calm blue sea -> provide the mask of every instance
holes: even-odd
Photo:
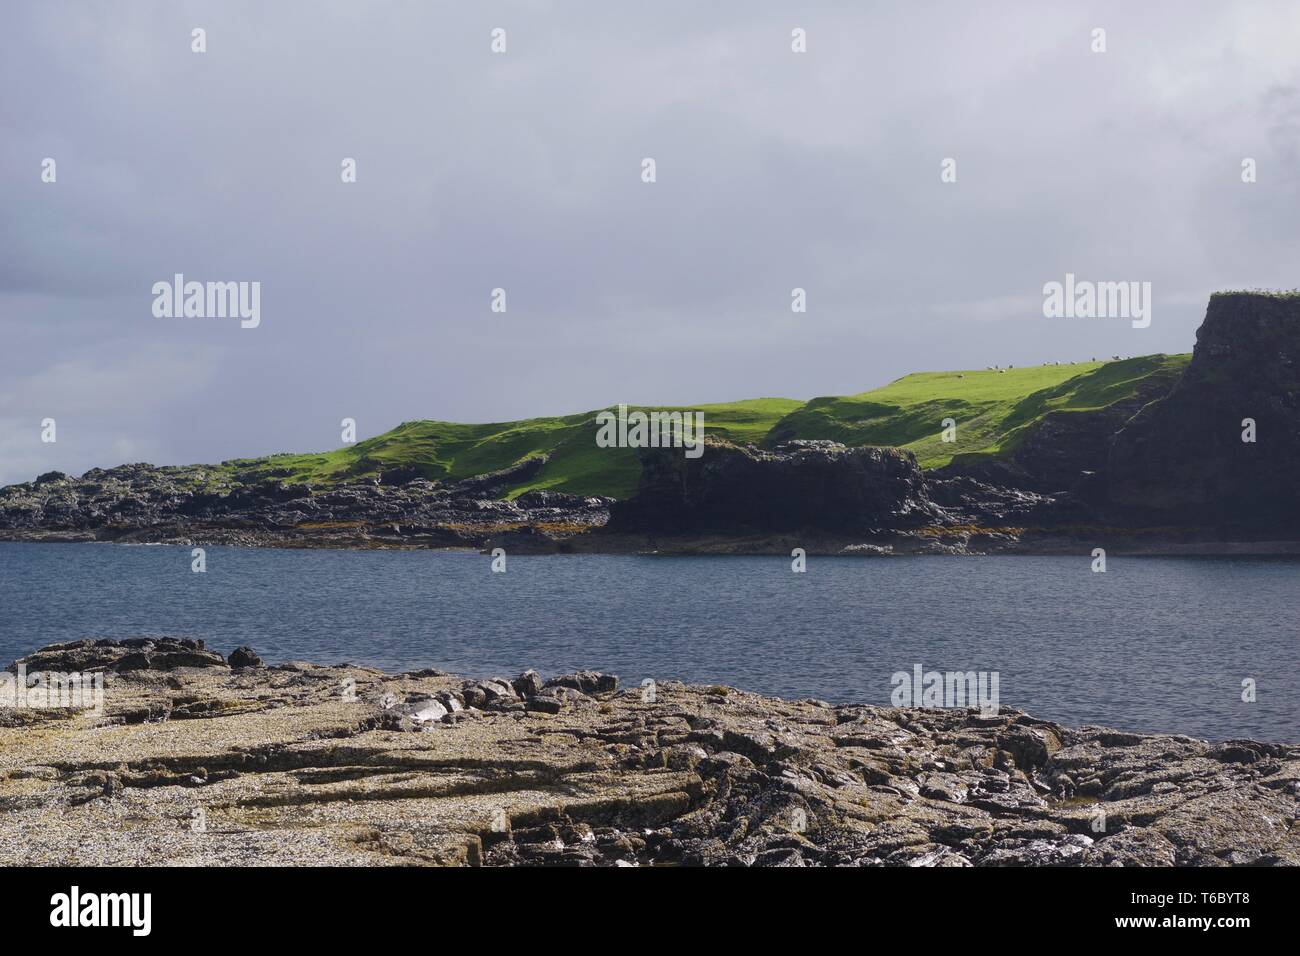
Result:
[[[760,692],[841,702],[889,703],[892,674],[920,664],[927,670],[999,672],[1001,702],[1068,724],[1100,723],[1121,729],[1300,742],[1300,561],[1259,558],[1110,558],[1107,574],[1091,573],[1091,557],[1011,557],[809,558],[807,574],[792,574],[788,558],[753,557],[511,556],[506,574],[490,573],[490,558],[470,553],[207,548],[207,573],[192,573],[189,548],[166,546],[65,545],[0,543],[0,665],[51,642],[92,637],[171,635],[202,638],[222,653],[249,643],[267,660],[351,661],[396,670],[433,666],[472,676],[511,675],[531,666],[548,675],[583,667],[613,672],[635,686],[645,677],[729,684]],[[1257,701],[1242,702],[1242,680],[1256,681]]]

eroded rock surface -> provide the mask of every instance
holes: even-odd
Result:
[[[767,698],[732,689],[660,681],[652,694],[597,673],[469,680],[429,670],[391,676],[367,667],[293,663],[232,669],[219,660],[198,666],[127,669],[120,662],[141,647],[80,641],[26,658],[26,669],[71,662],[106,672],[106,701],[102,714],[69,710],[0,709],[0,851],[8,861],[46,864],[233,864],[912,865],[1279,865],[1300,863],[1300,747],[1244,741],[1212,744],[1178,736],[1149,736],[1091,727],[1073,730],[1008,709],[993,718],[966,711],[925,711]],[[199,650],[172,639],[154,639],[150,661]]]

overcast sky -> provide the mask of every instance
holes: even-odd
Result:
[[[1213,289],[1300,286],[1300,3],[919,2],[766,4],[746,2],[156,2],[4,4],[0,33],[0,483],[130,461],[169,464],[338,447],[340,418],[355,417],[362,438],[415,418],[486,421],[580,411],[619,402],[681,405],[762,396],[808,397],[859,392],[913,371],[1189,350]],[[261,282],[261,327],[243,330],[236,319],[155,319],[151,286],[180,272],[189,279]],[[1151,281],[1153,321],[1044,318],[1042,286],[1071,272],[1086,279]],[[808,313],[790,312],[791,288],[807,289]],[[40,421],[56,418],[58,443],[40,442]],[[340,182],[343,158],[357,159],[357,183]],[[192,28],[207,30],[207,53],[191,53]],[[494,287],[507,289],[507,313],[489,310]],[[1257,160],[1258,183],[1240,181],[1244,157]],[[506,29],[507,53],[490,51],[492,28]],[[642,158],[657,160],[657,183],[641,182]],[[957,159],[957,183],[940,182],[944,158]],[[793,28],[807,30],[807,53],[791,52]],[[1106,53],[1091,52],[1093,28],[1106,29]],[[44,158],[57,160],[57,182],[41,182]]]

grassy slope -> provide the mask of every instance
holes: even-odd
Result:
[[[680,409],[704,412],[707,432],[735,441],[769,445],[792,438],[828,438],[854,445],[895,445],[913,450],[924,467],[940,467],[957,454],[1007,454],[1041,416],[1052,411],[1076,412],[1099,408],[1130,395],[1137,384],[1151,376],[1177,376],[1190,357],[1157,355],[1112,362],[1024,368],[1005,371],[930,372],[911,374],[879,389],[852,396],[817,398],[805,403],[777,397]],[[431,421],[407,422],[379,436],[330,452],[235,460],[223,464],[233,471],[262,473],[293,481],[324,483],[370,475],[398,467],[413,467],[430,479],[459,479],[505,468],[530,457],[548,453],[551,458],[536,477],[509,490],[511,497],[533,488],[627,497],[635,491],[640,468],[634,450],[597,448],[595,412],[567,416],[473,425]],[[940,442],[941,421],[948,416],[959,422],[956,443]]]
[[[525,459],[544,454],[552,456],[540,473],[528,482],[509,488],[511,497],[533,489],[552,489],[575,494],[629,496],[635,491],[641,468],[634,449],[601,448],[596,445],[596,411],[568,416],[472,425],[433,421],[406,422],[387,433],[332,451],[315,454],[287,454],[223,462],[232,471],[260,472],[290,481],[325,483],[369,475],[399,467],[415,467],[425,478],[456,480],[506,468]],[[760,442],[776,420],[800,407],[800,402],[787,399],[758,399],[730,403],[695,406],[680,411],[703,411],[707,432],[738,442]]]
[[[1138,384],[1150,377],[1177,377],[1185,367],[1191,355],[1150,355],[1127,360],[1030,367],[999,371],[931,372],[908,375],[881,388],[852,396],[813,399],[778,423],[769,440],[773,442],[793,438],[827,438],[853,445],[891,445],[913,450],[923,468],[946,466],[955,455],[982,454],[997,456],[1012,452],[1031,425],[1051,411],[1077,412],[1094,410],[1130,396]],[[941,442],[941,421],[949,416],[957,422],[956,442]]]

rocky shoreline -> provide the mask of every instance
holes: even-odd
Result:
[[[817,531],[798,533],[703,533],[662,534],[601,531],[598,525],[585,532],[556,534],[530,526],[498,528],[486,526],[471,534],[462,529],[408,529],[406,534],[394,533],[392,528],[361,526],[346,528],[266,531],[247,528],[197,525],[137,528],[114,534],[56,529],[0,529],[0,543],[158,545],[343,550],[427,550],[489,552],[499,546],[510,555],[572,555],[789,556],[798,547],[808,556],[866,558],[940,555],[959,556],[1019,555],[1024,556],[1088,556],[1094,547],[1104,547],[1108,556],[1300,556],[1300,537],[1288,532],[1280,536],[1224,537],[1209,528],[1145,529],[1093,527],[1034,529],[1010,527],[972,528],[930,528],[913,531],[882,531],[851,536]]]
[[[976,711],[902,709],[775,699],[724,687],[663,682],[621,690],[616,676],[585,672],[544,679],[530,670],[511,679],[467,680],[432,669],[395,675],[351,664],[264,663],[247,647],[223,657],[198,641],[162,638],[57,644],[16,662],[9,671],[104,674],[104,705],[100,714],[71,708],[0,707],[0,853],[14,863],[98,865],[774,865],[939,866],[1177,866],[1300,865],[1300,746],[1128,733],[1098,727],[1068,728],[1007,708],[990,717]]]
[[[958,454],[943,468],[923,470],[910,450],[768,436],[762,445],[739,445],[709,435],[701,456],[690,458],[679,448],[641,448],[637,491],[628,498],[585,497],[536,488],[511,498],[511,491],[539,475],[547,456],[533,454],[507,468],[463,479],[433,481],[400,464],[369,476],[346,475],[313,486],[283,468],[252,468],[246,460],[191,466],[123,465],[72,476],[56,471],[0,490],[0,541],[96,541],[288,547],[419,548],[503,548],[512,553],[787,553],[796,546],[811,554],[1074,554],[1101,547],[1112,553],[1300,554],[1300,501],[1294,480],[1300,465],[1300,296],[1225,294],[1212,297],[1191,360],[1179,378],[1152,382],[1124,401],[1108,402],[1105,387],[1094,397],[1098,407],[1047,413],[997,455]],[[1027,415],[1053,398],[1037,393],[1025,399]]]
[[[690,460],[667,449],[644,454],[642,489],[628,501],[534,490],[511,500],[500,498],[500,478],[445,486],[421,478],[393,486],[375,483],[316,488],[266,480],[197,491],[206,474],[197,469],[130,465],[89,472],[78,479],[58,472],[0,490],[0,541],[351,549],[504,549],[511,554],[785,554],[801,547],[807,554],[867,557],[895,555],[1086,554],[1099,545],[1110,554],[1300,554],[1300,531],[1284,526],[1146,526],[1122,523],[1073,492],[1042,493],[984,482],[976,478],[923,472],[909,451],[850,447],[830,441],[795,441],[768,451],[711,440],[704,459]]]

